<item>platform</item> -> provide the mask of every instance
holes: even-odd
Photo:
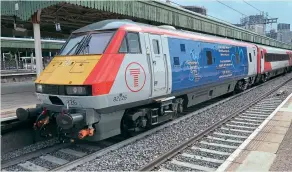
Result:
[[[292,128],[291,124],[292,118],[292,94],[290,94],[279,106],[250,136],[245,142],[241,144],[237,150],[228,158],[226,162],[221,165],[216,171],[291,171],[292,167]]]
[[[16,83],[6,83],[1,85],[1,120],[2,122],[4,118],[9,118],[7,119],[14,118],[15,116],[15,112],[18,107],[28,108],[31,107],[35,107],[35,104],[39,102],[34,92],[34,86],[32,82],[20,82]]]

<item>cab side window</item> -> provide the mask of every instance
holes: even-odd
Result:
[[[135,54],[139,53],[140,55],[141,51],[141,47],[140,44],[139,35],[138,33],[130,32],[128,32],[124,38],[122,42],[121,46],[119,50],[120,53],[130,53]]]
[[[128,51],[127,43],[125,38],[124,38],[121,45],[119,52],[122,53],[127,53]]]
[[[160,50],[159,43],[157,39],[153,39],[152,41],[154,50],[154,54],[160,54]]]
[[[131,53],[139,53],[141,52],[140,47],[139,37],[138,33],[128,33],[127,35],[128,47],[129,49],[127,50]]]

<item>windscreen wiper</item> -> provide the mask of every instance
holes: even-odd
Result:
[[[84,40],[86,36],[85,36],[81,39],[83,40],[81,40],[74,45],[66,55],[69,55],[73,49],[77,46]]]
[[[86,39],[88,40],[83,41],[85,42],[84,45],[86,45],[83,50],[83,55],[85,52],[87,48],[87,53],[89,53],[89,47],[90,49],[89,43],[92,37],[92,35],[88,35],[90,36]]]

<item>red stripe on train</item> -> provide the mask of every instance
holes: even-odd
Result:
[[[83,85],[92,85],[92,95],[99,95],[108,94],[110,91],[114,82],[121,65],[123,61],[125,54],[117,54],[119,48],[121,44],[123,38],[125,34],[125,32],[123,29],[119,29],[114,36],[108,46],[101,58],[85,81]]]

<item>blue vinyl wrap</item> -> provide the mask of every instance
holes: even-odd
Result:
[[[168,38],[170,54],[172,73],[172,92],[182,91],[186,89],[190,89],[196,87],[217,82],[221,82],[235,78],[239,77],[243,77],[247,76],[248,72],[248,66],[247,49],[246,47],[242,47],[224,44],[210,43],[202,42],[198,41],[174,38]],[[208,58],[210,63],[208,65]],[[207,56],[208,53],[209,58]]]

